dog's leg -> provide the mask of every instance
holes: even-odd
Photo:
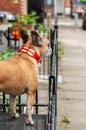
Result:
[[[36,89],[35,91],[29,91],[27,95],[27,101],[26,114],[26,124],[29,125],[33,125],[34,123],[32,117],[32,109],[34,102],[36,93]]]
[[[10,112],[10,117],[13,118],[18,118],[19,116],[16,112],[16,96],[14,96],[10,95],[10,110],[9,114]]]

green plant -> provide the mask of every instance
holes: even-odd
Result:
[[[36,25],[37,23],[37,19],[40,17],[36,15],[38,14],[34,11],[33,11],[29,14],[24,14],[24,17],[23,24],[31,24]]]
[[[68,125],[64,125],[64,130],[69,130],[70,127]]]
[[[0,51],[0,60],[4,60],[10,57],[11,55],[12,57],[15,53],[16,52],[12,49],[8,48],[4,51]]]
[[[9,110],[10,99],[6,97],[5,98],[5,102],[8,106],[5,107],[6,112],[10,111]],[[4,103],[3,102],[3,98],[4,97],[0,96],[0,104]],[[18,104],[19,100],[18,101],[18,96],[16,99],[16,104]],[[18,111],[19,110],[19,106],[16,106],[16,110]],[[0,107],[0,111],[2,111],[3,107],[1,105]]]
[[[58,53],[58,57],[61,57],[64,53],[64,49],[61,41],[59,42],[58,43],[58,51],[57,49]]]
[[[67,115],[64,115],[62,119],[62,122],[66,123],[70,123],[69,119]]]
[[[44,24],[42,23],[40,24],[38,24],[37,29],[38,32],[41,33],[45,34],[50,32],[50,30],[46,28]]]

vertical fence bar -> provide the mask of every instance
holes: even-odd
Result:
[[[14,48],[16,53],[17,47],[17,42],[18,40],[15,35],[14,42]]]
[[[8,47],[10,47],[10,41],[11,29],[9,26],[7,32],[8,33],[7,36],[8,43]]]
[[[51,41],[52,54],[51,55],[51,63],[50,67],[51,69],[49,79],[49,108],[48,117],[49,115],[48,119],[49,117],[48,121],[47,130],[49,129],[50,130],[56,130],[56,119],[57,111],[56,113],[57,109],[57,64],[58,66],[57,61],[57,41],[58,43],[57,38],[57,26],[55,26],[53,30],[52,28],[50,35]],[[50,114],[51,112],[51,116]],[[51,104],[53,105],[50,105]]]
[[[56,67],[57,65],[56,70],[56,78],[58,75],[58,25],[56,25],[54,26],[55,30],[55,38],[56,50]],[[56,85],[57,83],[57,77],[56,79]]]
[[[48,76],[50,73],[50,57],[48,57]]]
[[[58,73],[58,27],[57,23],[54,27],[55,31],[55,35],[54,40],[55,38],[54,42],[56,46],[56,84],[55,91],[57,91],[57,85]],[[55,104],[56,108],[55,113],[56,116],[57,114],[57,92],[56,94],[55,97],[56,95],[55,101],[56,99]]]
[[[20,114],[21,112],[21,105],[20,107],[21,100],[21,96],[19,96],[18,98],[19,110]]]
[[[36,114],[38,114],[38,89],[36,92]]]
[[[51,75],[49,77],[49,101],[50,101],[54,93],[55,96],[56,93],[54,89],[55,85],[55,76]]]
[[[52,58],[53,52],[53,48],[54,36],[54,31],[55,30],[51,29],[50,34],[50,40],[52,51],[50,62],[51,64],[50,63],[50,68],[51,72],[52,72],[51,68],[52,70]]]
[[[45,78],[45,58],[43,58],[43,75]]]
[[[3,112],[5,112],[6,111],[5,106],[5,93],[3,93]]]

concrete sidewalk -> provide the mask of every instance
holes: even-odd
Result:
[[[76,18],[72,18],[64,16],[58,16],[57,23],[59,27],[62,27],[71,28],[69,27],[74,28],[81,28],[82,26],[82,19]],[[53,18],[51,21],[52,24],[51,25],[52,27],[55,23],[55,20]]]
[[[59,60],[59,74],[62,75],[62,83],[60,83],[58,84],[57,97],[57,130],[86,130],[86,32],[79,28],[60,28],[59,26],[58,32],[59,36],[59,41],[61,41],[63,42],[64,50],[64,54],[62,58],[62,59]],[[65,115],[68,119],[70,123],[66,123],[62,122],[62,120]]]

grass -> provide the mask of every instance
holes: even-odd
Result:
[[[61,41],[59,41],[58,44],[58,57],[61,58],[64,53],[64,49]]]
[[[66,123],[70,123],[69,119],[67,115],[64,115],[62,119],[62,122]]]
[[[63,129],[64,127],[64,130],[69,130],[71,128],[67,125],[64,125]]]
[[[70,128],[69,123],[70,125],[70,123],[69,119],[67,115],[64,115],[62,118],[63,125],[63,129],[65,130],[69,130]]]

